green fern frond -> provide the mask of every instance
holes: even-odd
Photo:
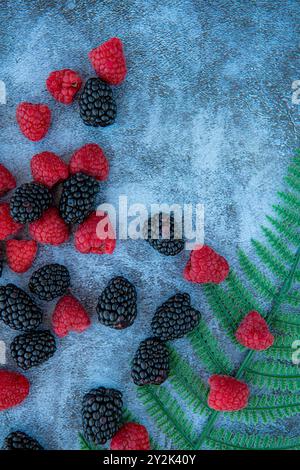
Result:
[[[78,438],[79,438],[80,450],[87,451],[96,451],[103,450],[103,447],[99,446],[96,446],[88,442],[83,435],[84,434],[79,433]]]
[[[297,177],[291,176],[287,176],[285,179],[286,182],[290,188],[296,192],[300,192],[300,181]]]
[[[243,284],[234,271],[230,270],[229,274],[225,282],[231,297],[233,298],[236,304],[240,303],[241,308],[244,312],[248,312],[252,310],[260,310],[258,302],[250,292]]]
[[[273,390],[290,391],[296,391],[300,390],[300,370],[294,365],[289,365],[276,361],[267,361],[260,359],[253,363],[245,369],[244,374],[245,380],[253,385]]]
[[[214,429],[210,434],[206,441],[206,442],[211,448],[221,450],[300,450],[300,438],[273,437],[268,435],[260,436],[253,434],[245,434],[232,432],[222,429]]]
[[[260,242],[252,239],[251,242],[255,249],[255,252],[262,262],[264,264],[269,268],[269,270],[281,280],[285,279],[288,273],[288,271],[284,265],[280,262],[278,260],[267,247]]]
[[[281,258],[287,262],[287,264],[292,264],[294,259],[294,254],[291,252],[287,246],[286,242],[282,240],[282,238],[276,235],[273,231],[266,227],[262,226],[261,228],[265,237],[267,241],[273,249]]]
[[[300,179],[300,170],[298,166],[299,165],[290,165],[288,169],[288,174]]]
[[[276,213],[286,222],[292,224],[297,229],[300,225],[300,219],[299,215],[295,212],[288,209],[279,205],[274,205],[273,208]]]
[[[280,313],[278,314],[277,314],[273,322],[272,321],[272,326],[279,332],[291,335],[297,334],[300,339],[300,315],[298,314],[286,313]]]
[[[284,192],[278,192],[278,195],[281,200],[289,207],[292,209],[290,210],[299,210],[300,208],[300,200],[297,196],[292,193]]]
[[[295,245],[296,246],[298,246],[300,242],[300,235],[297,233],[296,229],[294,229],[287,225],[286,221],[279,220],[270,216],[265,217],[273,226],[278,232],[281,235],[287,239],[287,241]]]
[[[254,288],[256,288],[267,300],[272,300],[276,293],[276,289],[266,276],[257,268],[255,264],[251,262],[245,253],[241,249],[238,252],[238,258],[242,269],[249,280],[252,284]]]

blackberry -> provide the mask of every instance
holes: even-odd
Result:
[[[49,208],[52,202],[52,196],[48,188],[40,184],[33,182],[29,183],[26,183],[16,189],[10,201],[10,211],[11,215],[14,220],[23,224],[37,220],[41,217],[44,211]]]
[[[114,389],[110,389],[102,387],[92,390],[83,397],[82,415],[84,434],[87,440],[97,445],[104,444],[112,437],[114,436],[120,427],[123,409],[122,393]]]
[[[29,331],[37,328],[42,323],[42,311],[28,295],[27,293],[13,284],[8,284],[8,285],[0,287],[0,319],[12,329],[24,331]]]
[[[25,433],[18,431],[9,434],[5,439],[3,447],[3,450],[28,450],[33,451],[44,450],[42,446],[40,445],[38,441],[29,436]]]
[[[126,279],[123,277],[114,277],[108,284],[100,296],[96,310],[97,312],[99,321],[105,325],[117,329],[123,329],[132,325],[137,315],[137,296],[135,287]]]
[[[142,341],[134,357],[132,365],[131,375],[135,384],[140,386],[149,384],[158,385],[164,382],[168,377],[170,369],[169,360],[169,352],[165,344],[157,338],[153,337]]]
[[[181,252],[184,248],[184,241],[181,237],[181,233],[178,226],[175,222],[174,216],[162,213],[158,213],[148,219],[144,227],[143,233],[144,237],[149,244],[160,253],[167,256],[174,256]]]
[[[200,312],[191,307],[189,295],[185,293],[183,294],[179,293],[170,298],[157,309],[151,324],[153,333],[163,341],[173,340],[182,337],[195,328],[199,323],[201,316]]]
[[[43,331],[31,332],[15,337],[11,344],[10,349],[11,355],[17,366],[24,370],[27,370],[43,363],[50,359],[54,354],[56,350],[56,344],[55,339],[51,332],[47,330]]]
[[[89,78],[86,83],[79,99],[80,115],[84,123],[89,126],[98,127],[104,127],[114,123],[116,114],[116,104],[114,100],[112,90],[109,85],[105,83],[98,78]]]
[[[30,279],[29,284],[29,288],[31,292],[37,296],[40,300],[50,301],[65,294],[65,293],[70,286],[70,275],[68,270],[65,266],[58,264],[47,264],[42,267],[33,273]]]
[[[64,182],[59,205],[60,214],[66,223],[73,224],[81,223],[94,209],[96,196],[99,190],[99,184],[93,177],[81,173],[77,173]]]

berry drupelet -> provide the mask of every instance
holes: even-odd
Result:
[[[109,85],[98,78],[90,78],[86,83],[80,97],[79,103],[80,109],[80,115],[84,123],[89,126],[98,127],[105,127],[114,123],[116,114],[116,104],[114,100],[112,91]]]
[[[70,285],[70,275],[68,270],[64,265],[56,264],[49,264],[45,265],[33,273],[30,279],[29,284],[29,288],[31,292],[37,296],[40,300],[50,301],[62,295],[66,292]]]

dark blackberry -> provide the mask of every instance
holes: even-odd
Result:
[[[92,390],[84,396],[83,400],[82,413],[84,435],[88,441],[97,445],[105,444],[110,438],[114,436],[120,427],[123,409],[122,393],[114,389],[110,389],[102,387]]]
[[[67,224],[74,224],[81,223],[94,209],[96,196],[99,191],[99,184],[93,177],[81,173],[77,173],[64,182],[59,205],[60,214]]]
[[[185,293],[183,294],[179,293],[170,298],[157,309],[151,324],[153,333],[163,341],[173,340],[182,337],[195,328],[199,323],[201,316],[200,312],[191,307],[189,295]]]
[[[126,279],[122,277],[114,277],[108,284],[100,296],[96,310],[97,312],[99,321],[105,325],[117,329],[123,329],[132,325],[137,315],[137,296],[135,287]]]
[[[144,227],[144,237],[149,244],[160,253],[167,256],[174,256],[181,252],[184,248],[184,242],[181,231],[175,222],[173,215],[163,214],[165,213],[159,213],[149,218]]]
[[[37,328],[42,323],[42,311],[28,295],[27,293],[13,284],[8,284],[8,285],[0,287],[0,319],[12,329],[24,331],[29,331]]]
[[[28,450],[33,451],[44,450],[42,446],[40,445],[38,441],[29,436],[25,433],[18,431],[9,434],[5,439],[3,447],[3,450]]]
[[[47,330],[43,331],[39,331],[31,332],[15,337],[11,344],[10,349],[11,355],[18,367],[24,370],[27,370],[43,363],[50,359],[54,354],[56,350],[56,344],[55,339],[51,332]]]
[[[33,182],[29,183],[26,183],[16,189],[10,201],[10,211],[11,215],[14,220],[23,224],[34,221],[40,218],[45,210],[49,208],[52,202],[52,196],[48,188],[40,184]]]
[[[84,123],[89,126],[97,127],[99,126],[104,127],[114,123],[116,114],[116,104],[114,100],[112,90],[109,85],[103,82],[98,78],[89,78],[86,83],[79,99],[80,115]]]
[[[164,382],[168,377],[170,369],[169,362],[169,352],[165,344],[157,338],[152,337],[142,341],[134,357],[132,365],[131,375],[135,384],[140,386],[149,384],[158,385]]]
[[[67,290],[70,286],[70,275],[68,270],[65,266],[58,264],[47,264],[42,267],[33,273],[30,279],[29,284],[29,288],[31,292],[37,296],[40,300],[50,301],[65,294]]]

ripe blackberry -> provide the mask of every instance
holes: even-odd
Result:
[[[98,304],[96,309],[97,311],[99,321],[105,325],[117,329],[123,329],[132,325],[137,315],[137,296],[135,287],[126,279],[120,276],[112,279],[102,293],[99,298]]]
[[[56,350],[56,344],[55,339],[51,332],[47,330],[43,331],[31,332],[15,337],[10,347],[11,355],[18,367],[24,370],[27,370],[43,363],[50,359],[54,354]]]
[[[158,213],[148,219],[144,227],[144,232],[143,230],[144,237],[149,244],[160,253],[167,256],[174,256],[181,252],[184,248],[184,241],[182,237],[181,231],[179,231],[179,226],[175,222],[174,216],[162,213]]]
[[[45,210],[48,209],[52,202],[52,196],[48,189],[40,184],[33,182],[29,183],[26,183],[16,189],[10,201],[10,212],[13,219],[18,222],[24,224],[28,222],[32,222],[40,218]]]
[[[114,100],[112,90],[109,85],[103,82],[98,78],[89,78],[86,83],[79,99],[80,115],[84,123],[89,126],[97,127],[99,126],[104,127],[114,123],[116,114],[116,104]]]
[[[13,284],[8,284],[8,285],[0,287],[0,319],[12,329],[24,331],[29,331],[37,328],[42,323],[42,311],[28,295],[27,293]]]
[[[40,445],[38,441],[29,436],[25,433],[18,431],[10,433],[4,440],[3,450],[28,450],[33,451],[44,450],[42,446]]]
[[[43,300],[50,301],[62,295],[66,292],[70,285],[70,275],[68,270],[65,266],[58,264],[47,264],[42,267],[33,273],[30,279],[29,284],[29,288],[32,293],[36,295],[39,299]]]
[[[96,196],[99,191],[99,183],[92,177],[81,173],[77,173],[64,182],[59,207],[60,213],[65,222],[69,224],[79,224],[94,210]]]
[[[198,324],[201,317],[200,312],[191,307],[189,295],[185,293],[183,294],[179,293],[170,298],[157,309],[151,324],[153,333],[163,341],[173,340],[182,337],[195,328]]]
[[[132,365],[131,375],[135,384],[140,386],[149,384],[158,385],[164,382],[168,377],[170,369],[169,362],[169,353],[165,344],[157,338],[152,337],[142,341],[134,357]]]
[[[123,409],[122,393],[114,389],[110,389],[102,387],[92,390],[83,397],[82,415],[84,434],[88,441],[98,445],[106,443],[106,441],[113,437],[120,427]]]

